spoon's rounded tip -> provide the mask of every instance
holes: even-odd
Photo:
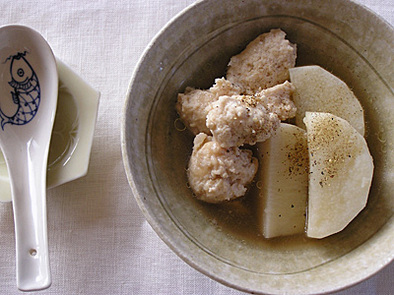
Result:
[[[27,281],[21,281],[17,282],[17,286],[20,291],[28,292],[31,291],[37,291],[46,289],[50,287],[52,282],[50,278],[43,278],[42,280],[34,281],[29,280]]]

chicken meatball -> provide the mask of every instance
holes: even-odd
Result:
[[[252,182],[258,168],[258,159],[252,156],[252,151],[235,147],[226,149],[221,147],[212,137],[200,132],[195,138],[193,150],[189,163],[188,174],[189,184],[196,197],[200,200],[211,203],[219,203],[225,201],[229,201],[244,196],[247,190],[247,185]]]
[[[206,125],[206,117],[211,107],[211,103],[217,100],[222,95],[232,95],[240,93],[240,88],[223,78],[215,79],[215,84],[207,90],[196,89],[191,87],[187,87],[184,93],[179,93],[176,106],[176,109],[182,120],[188,129],[195,135],[201,132],[208,134],[210,134],[210,130]]]
[[[285,39],[286,33],[279,29],[274,29],[267,33],[262,34],[248,44],[246,48],[239,54],[232,57],[228,65],[227,74],[226,78],[231,82],[241,87],[244,94],[252,95],[262,90],[284,82],[289,79],[289,68],[295,67],[296,55],[296,45],[291,43]]]
[[[221,96],[216,102],[212,103],[212,107],[207,116],[207,126],[210,130],[215,140],[224,148],[241,146],[245,144],[253,145],[257,142],[262,142],[269,138],[274,132],[279,125],[280,121],[278,117],[275,113],[271,113],[253,96],[234,95],[236,96]]]
[[[268,111],[277,114],[280,120],[284,120],[295,117],[297,109],[294,103],[291,98],[295,88],[290,82],[286,81],[286,82],[269,88],[256,93],[255,97],[261,103],[265,106]]]

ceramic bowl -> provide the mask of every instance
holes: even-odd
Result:
[[[58,99],[58,103],[48,156],[47,187],[52,188],[81,177],[87,174],[94,131],[97,117],[99,98],[100,94],[65,64],[61,60],[57,59],[57,66],[59,78]],[[11,192],[7,167],[2,153],[0,151],[0,202],[6,202],[11,201]]]
[[[145,51],[133,75],[125,104],[122,131],[122,146],[125,168],[133,194],[150,224],[166,244],[186,262],[208,276],[224,284],[247,292],[277,294],[312,294],[333,292],[357,283],[371,276],[391,262],[394,256],[394,177],[394,96],[393,49],[394,31],[391,26],[364,7],[347,0],[286,1],[282,0],[228,0],[224,6],[222,1],[207,0],[197,2],[175,18],[158,34]],[[329,70],[346,82],[353,90],[364,108],[367,127],[367,141],[374,159],[375,172],[367,207],[341,232],[325,239],[315,240],[303,237],[266,240],[260,236],[255,228],[255,211],[247,198],[221,206],[206,204],[196,201],[188,187],[185,170],[191,153],[193,138],[188,131],[179,128],[175,108],[177,93],[184,91],[186,86],[209,88],[216,78],[224,76],[228,60],[258,35],[273,28],[282,28],[287,34],[287,38],[298,46],[297,65],[317,64]]]

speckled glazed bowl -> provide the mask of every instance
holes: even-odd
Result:
[[[282,0],[234,0],[224,1],[208,0],[198,2],[181,13],[160,32],[145,51],[134,73],[126,99],[122,130],[122,145],[125,167],[133,194],[147,219],[158,234],[184,261],[208,276],[227,285],[247,292],[275,294],[312,294],[332,292],[355,284],[369,277],[391,262],[394,256],[394,123],[394,74],[392,64],[394,48],[394,29],[364,7],[347,0],[286,1]],[[342,232],[321,240],[315,240],[299,237],[264,240],[255,229],[253,202],[247,198],[221,206],[206,204],[196,201],[187,185],[185,169],[191,152],[193,138],[185,129],[179,128],[175,109],[176,95],[188,86],[208,88],[217,77],[222,77],[231,56],[241,51],[250,40],[272,28],[282,28],[287,34],[288,39],[298,46],[297,65],[316,64],[322,66],[341,78],[352,88],[364,107],[367,127],[367,141],[374,159],[375,173],[367,207]]]

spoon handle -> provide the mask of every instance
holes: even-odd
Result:
[[[9,170],[13,200],[13,204],[15,228],[16,250],[17,278],[17,285],[20,290],[25,291],[41,290],[47,288],[51,285],[48,249],[47,224],[46,199],[46,182],[47,152],[43,152],[38,148],[34,149],[34,143],[30,142],[26,148],[21,150],[14,159],[8,159],[9,163]]]

